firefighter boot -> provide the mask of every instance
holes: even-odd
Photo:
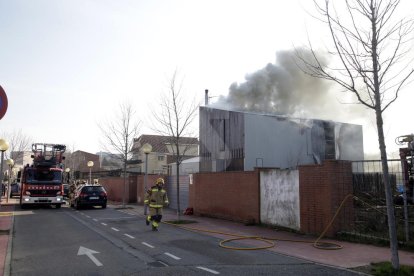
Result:
[[[146,218],[146,225],[148,226],[150,223],[151,217],[149,214]]]
[[[155,221],[153,221],[152,224],[152,230],[154,231],[158,231],[158,223]]]

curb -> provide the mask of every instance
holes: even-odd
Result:
[[[14,224],[14,213],[11,217],[11,224],[9,230],[8,242],[5,259],[4,266],[3,276],[10,276],[11,266],[11,256],[13,240]],[[13,204],[13,212],[15,211],[15,207]]]

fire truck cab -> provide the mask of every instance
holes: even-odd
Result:
[[[33,156],[32,154],[33,162],[31,165],[27,164],[23,169],[21,175],[21,191],[20,204],[22,208],[31,205],[38,204],[53,205],[57,208],[60,208],[63,201],[63,187],[62,183],[63,177],[63,166],[62,162],[64,159],[63,153],[67,150],[65,145],[53,144],[36,143],[32,145]]]

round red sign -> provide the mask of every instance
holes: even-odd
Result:
[[[3,88],[0,85],[0,120],[2,119],[5,114],[7,110],[8,105],[8,101],[7,96]]]

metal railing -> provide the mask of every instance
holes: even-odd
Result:
[[[338,235],[341,238],[353,241],[387,245],[389,242],[389,235],[387,215],[387,209],[385,196],[384,179],[381,160],[367,160],[365,161],[352,161],[353,175],[353,207],[346,216],[352,216],[352,223],[342,230]],[[414,249],[414,205],[410,202],[404,204],[401,192],[404,185],[404,172],[403,172],[400,159],[390,159],[388,163],[390,183],[393,195],[393,199],[397,228],[397,238],[401,247]]]

